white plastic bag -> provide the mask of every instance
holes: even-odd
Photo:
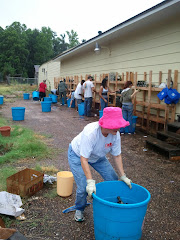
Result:
[[[1,191],[3,192],[0,192],[0,213],[3,214],[12,216],[16,217],[21,215],[25,210],[19,207],[23,206],[22,205],[21,197],[18,195],[9,193],[5,191]]]

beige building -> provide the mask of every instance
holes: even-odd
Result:
[[[177,90],[180,92],[180,16],[180,0],[167,0],[147,10],[95,37],[59,55],[53,59],[53,63],[59,63],[59,67],[61,66],[59,77],[65,78],[69,76],[79,76],[83,76],[83,78],[88,74],[95,76],[100,80],[100,74],[116,72],[121,76],[127,72],[137,74],[137,81],[152,79],[153,86],[158,87],[160,82],[166,83],[167,79],[171,79],[177,83]],[[148,101],[149,94],[147,90],[146,92],[148,96],[144,98],[143,93],[138,95],[137,100],[139,101]],[[158,91],[156,89],[151,93],[152,102],[156,101]],[[140,104],[136,106],[140,113],[147,105]],[[180,113],[180,103],[178,103],[175,110],[176,116]],[[57,76],[58,72],[56,68],[56,72],[51,73],[52,79]],[[163,116],[165,112],[161,111],[164,107],[160,106],[160,112],[159,114]],[[152,71],[152,78],[151,76],[150,71]],[[145,71],[147,79],[145,79]],[[151,109],[152,112],[156,110]]]
[[[39,68],[38,83],[43,82],[41,81],[46,80],[47,86],[49,90],[54,88],[54,77],[59,77],[60,75],[60,62],[54,62],[55,61],[52,61],[52,60],[42,64]]]

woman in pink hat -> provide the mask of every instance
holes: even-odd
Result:
[[[118,176],[119,174],[121,180],[131,188],[131,180],[127,178],[124,172],[121,154],[121,143],[119,129],[124,127],[129,126],[129,122],[125,121],[122,116],[122,110],[117,107],[108,107],[103,110],[103,115],[98,122],[94,122],[89,124],[74,138],[69,146],[68,153],[68,159],[71,170],[74,176],[75,181],[77,186],[76,195],[75,210],[76,208],[75,217],[76,221],[84,221],[84,210],[86,206],[87,202],[87,195],[92,196],[92,193],[96,193],[95,179],[93,180],[91,172],[89,165],[95,169],[102,177],[106,181],[118,180]],[[113,156],[118,170],[118,174],[115,171],[110,163],[106,157],[107,152]]]

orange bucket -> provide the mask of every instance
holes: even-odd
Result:
[[[68,171],[62,171],[57,173],[57,194],[62,197],[67,197],[71,195],[72,193],[73,188],[73,184],[74,178],[72,172]]]
[[[7,126],[2,126],[4,127],[0,127],[0,131],[2,136],[10,136],[11,127]]]

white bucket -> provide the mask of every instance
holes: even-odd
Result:
[[[59,196],[66,197],[70,196],[72,194],[73,186],[73,182],[74,178],[72,172],[68,171],[62,171],[57,173],[57,193]]]

